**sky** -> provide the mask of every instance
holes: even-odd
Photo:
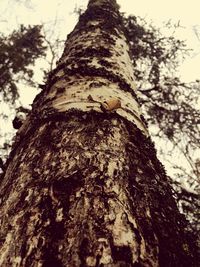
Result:
[[[199,14],[200,6],[200,0],[169,0],[165,1],[157,0],[141,0],[137,1],[131,0],[117,0],[122,12],[124,12],[128,15],[130,14],[144,18],[162,29],[162,23],[171,20],[172,24],[177,24],[178,22],[181,26],[177,32],[177,37],[185,40],[189,48],[193,49],[189,58],[185,62],[181,62],[180,73],[181,78],[188,82],[193,80],[200,79],[200,18]],[[72,31],[77,21],[77,17],[74,13],[74,10],[80,7],[85,8],[87,4],[88,0],[7,0],[0,0],[0,30],[6,34],[17,28],[21,24],[39,24],[44,23],[47,34],[54,37],[58,36],[64,40],[69,32]],[[31,104],[36,93],[36,89],[31,91],[21,87],[22,102],[24,103]],[[37,71],[38,79],[42,79],[41,72]],[[42,63],[38,62],[38,70],[44,62]],[[51,29],[56,25],[56,31]]]
[[[131,0],[118,0],[121,10],[127,14],[131,14],[142,17],[150,21],[155,25],[162,28],[162,23],[171,20],[173,25],[178,23],[182,26],[177,32],[177,37],[185,40],[189,48],[194,49],[191,52],[191,57],[181,64],[180,73],[181,76],[186,82],[200,78],[200,18],[199,14],[200,6],[200,0],[169,0],[165,1],[155,0],[141,0],[137,1]],[[36,24],[45,23],[47,29],[52,28],[56,20],[57,33],[64,39],[68,33],[72,30],[77,20],[77,16],[74,15],[73,11],[79,7],[86,7],[88,0],[53,0],[49,1],[45,0],[0,0],[0,10],[2,11],[0,17],[0,28],[2,31],[9,32],[22,23],[27,24]]]

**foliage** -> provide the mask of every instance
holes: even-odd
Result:
[[[151,25],[147,24],[143,19],[134,16],[124,17],[126,29],[126,33],[130,46],[134,68],[134,72],[140,95],[140,101],[144,108],[145,116],[150,126],[154,125],[154,130],[157,129],[154,135],[167,140],[171,147],[171,151],[166,148],[162,154],[170,153],[172,156],[176,148],[176,153],[181,153],[183,158],[186,160],[188,167],[179,166],[175,163],[171,162],[171,164],[177,171],[176,179],[173,180],[173,185],[175,189],[175,196],[182,210],[191,222],[192,230],[199,231],[197,210],[199,209],[198,194],[200,178],[198,166],[195,154],[200,147],[200,138],[199,134],[200,126],[200,112],[198,105],[200,83],[198,80],[189,84],[182,82],[179,77],[176,77],[176,72],[179,66],[181,58],[184,59],[188,52],[185,42],[179,40],[172,35],[168,36],[164,36],[160,31]],[[187,188],[182,187],[183,182],[187,184]],[[167,24],[166,26],[172,29],[172,25]]]
[[[45,56],[45,52],[47,47],[44,44],[44,38],[42,34],[41,35],[42,26],[37,25],[33,26],[26,26],[21,25],[19,29],[13,31],[10,35],[6,36],[1,33],[0,36],[0,98],[1,108],[9,107],[10,111],[16,109],[16,102],[19,98],[19,89],[20,83],[25,83],[27,87],[35,85],[33,78],[33,72],[32,68],[37,58]],[[9,152],[11,145],[11,139],[13,135],[9,132],[4,134],[2,131],[2,124],[6,125],[6,121],[8,121],[8,116],[4,110],[0,112],[1,128],[0,137],[4,136],[4,143],[1,142],[1,157],[5,158],[5,157]]]
[[[20,79],[21,83],[23,81],[33,86],[33,81],[32,79],[33,75],[33,71],[31,68],[37,58],[45,55],[46,48],[43,44],[43,37],[41,34],[41,26],[38,25],[25,27],[26,26],[21,25],[20,30],[14,31],[8,36],[0,35],[0,90],[1,96],[4,101],[14,103],[19,96],[17,83]]]

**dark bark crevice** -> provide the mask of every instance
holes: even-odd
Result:
[[[1,263],[5,266],[35,267],[39,266],[102,267],[119,267],[123,266],[148,267],[196,267],[194,248],[191,238],[185,231],[186,222],[178,210],[164,168],[157,158],[155,148],[150,138],[143,134],[138,125],[127,118],[130,112],[126,112],[127,104],[133,103],[133,110],[141,124],[145,124],[138,110],[136,94],[133,89],[131,69],[125,76],[122,67],[126,68],[124,58],[128,58],[128,47],[125,43],[124,30],[115,0],[90,0],[86,13],[81,16],[80,21],[69,36],[64,53],[55,70],[49,75],[49,79],[44,89],[35,99],[32,112],[19,130],[7,163],[6,171],[0,185],[1,199],[0,208],[1,220],[0,237]],[[108,91],[108,99],[117,91],[116,97],[121,96],[128,99],[123,108],[126,116],[104,110],[94,111],[92,101],[90,111],[79,108],[79,105],[87,99],[87,94],[83,94],[75,99],[76,86],[84,92],[95,88],[107,90],[106,85],[111,85],[111,95]],[[78,103],[76,107],[62,110],[52,104],[58,99],[64,106],[71,97]],[[86,35],[89,41],[95,36],[102,42],[98,47],[93,44],[88,45],[83,42]],[[92,35],[96,29],[100,29],[99,33]],[[72,95],[64,94],[69,89]],[[91,63],[93,59],[97,61],[96,65]],[[103,99],[104,92],[98,98]],[[75,39],[81,37],[77,43]]]

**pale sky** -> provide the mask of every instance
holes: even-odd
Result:
[[[165,22],[171,19],[175,24],[179,21],[183,28],[180,28],[177,32],[178,37],[187,41],[188,47],[195,50],[191,53],[191,58],[184,62],[180,70],[180,74],[187,81],[195,80],[200,78],[200,17],[199,13],[200,7],[200,0],[169,0],[165,1],[159,0],[141,0],[137,1],[131,0],[117,0],[118,3],[121,7],[121,11],[138,16],[140,16],[152,21],[154,25],[162,26],[162,22]],[[0,29],[3,31],[9,32],[20,24],[22,23],[27,24],[39,24],[43,22],[45,23],[47,28],[51,28],[57,17],[57,30],[60,36],[64,39],[68,33],[72,30],[76,22],[76,17],[73,13],[75,7],[86,7],[88,0],[17,0],[23,3],[18,5],[16,0],[0,0],[0,8],[1,12],[0,19]],[[195,36],[195,28],[199,33]],[[24,6],[23,2],[27,3]]]

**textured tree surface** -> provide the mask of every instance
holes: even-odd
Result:
[[[168,267],[195,266],[191,242],[184,231],[185,221],[179,213],[172,195],[163,167],[157,159],[154,147],[148,135],[144,121],[140,113],[136,95],[128,46],[123,31],[123,27],[115,1],[91,0],[86,11],[73,31],[68,37],[65,50],[56,68],[50,75],[45,88],[35,99],[32,112],[19,130],[7,165],[7,169],[0,185],[1,200],[0,207],[1,220],[0,239],[0,266],[59,266],[105,266],[109,267],[124,266],[164,266]]]

